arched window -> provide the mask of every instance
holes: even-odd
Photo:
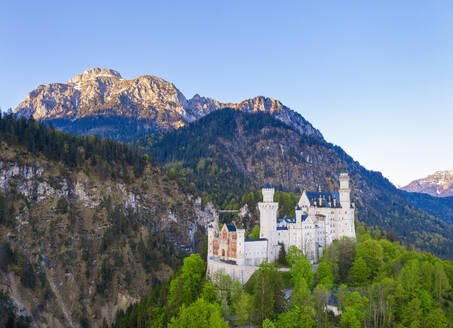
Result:
[[[225,251],[226,250],[222,249],[222,256],[225,257]]]

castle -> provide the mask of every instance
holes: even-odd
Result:
[[[233,279],[245,284],[263,261],[276,262],[282,243],[287,251],[292,244],[302,250],[307,259],[314,263],[322,256],[323,249],[334,240],[344,237],[355,238],[354,216],[355,208],[350,199],[349,177],[347,173],[342,173],[339,178],[340,182],[339,192],[303,191],[295,210],[295,216],[291,218],[286,216],[277,220],[278,203],[274,202],[274,189],[269,185],[263,186],[262,191],[263,201],[258,204],[260,215],[260,239],[245,239],[245,229],[238,228],[233,224],[225,224],[219,232],[218,224],[214,222],[208,227],[208,266],[207,275],[212,278],[217,271],[229,275]]]

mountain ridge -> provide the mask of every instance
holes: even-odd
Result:
[[[129,141],[137,136],[158,131],[167,131],[179,128],[204,116],[214,111],[228,107],[239,111],[250,112],[268,112],[280,120],[294,127],[302,134],[313,135],[322,139],[323,135],[298,113],[285,106],[278,100],[262,96],[247,99],[239,103],[222,103],[214,99],[196,94],[189,100],[172,83],[158,77],[150,75],[143,75],[129,80],[122,78],[120,73],[112,69],[91,68],[70,79],[65,83],[54,83],[39,86],[28,94],[26,99],[18,105],[14,112],[19,116],[52,122],[54,126],[68,132],[80,135],[96,134],[102,137],[108,137],[116,140]],[[116,124],[108,118],[120,117],[130,125],[137,125],[133,128],[123,132],[123,124]]]

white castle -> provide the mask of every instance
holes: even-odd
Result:
[[[307,259],[314,263],[322,256],[323,249],[334,240],[344,237],[355,238],[354,213],[356,208],[350,199],[349,177],[347,173],[342,173],[339,178],[340,182],[339,192],[303,191],[295,210],[295,216],[291,218],[285,217],[277,219],[278,203],[274,202],[274,189],[269,184],[262,188],[263,201],[258,204],[260,215],[260,239],[245,239],[245,229],[238,228],[234,225],[224,225],[220,231],[216,222],[211,223],[208,228],[208,264],[207,275],[212,278],[217,271],[229,275],[233,279],[245,284],[263,261],[276,262],[282,243],[287,251],[292,244],[302,250]]]

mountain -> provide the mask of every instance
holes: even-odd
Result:
[[[301,116],[278,101],[271,98],[259,97],[249,99],[237,104],[231,103],[224,103],[197,95],[188,100],[173,84],[155,76],[145,75],[129,80],[122,78],[119,72],[110,69],[92,68],[76,76],[65,83],[54,83],[46,85],[41,85],[28,94],[27,98],[15,108],[15,112],[18,116],[51,122],[55,127],[70,133],[80,135],[96,135],[122,141],[133,141],[136,137],[159,131],[167,131],[176,129],[196,120],[214,111],[227,107],[246,112],[252,112],[261,111],[270,113],[278,119],[292,126],[303,134],[312,135],[322,138],[322,134]]]
[[[320,187],[325,190],[338,190],[338,177],[341,172],[348,171],[352,181],[352,197],[357,207],[358,219],[370,226],[378,226],[384,230],[391,231],[403,242],[445,257],[453,257],[453,227],[441,219],[426,212],[407,200],[404,194],[378,172],[369,171],[355,161],[339,147],[329,143],[318,137],[301,134],[295,129],[265,113],[246,113],[226,109],[221,111],[216,111],[184,127],[159,137],[153,136],[140,139],[137,143],[141,148],[158,162],[206,192],[205,197],[214,201],[220,208],[237,208],[243,204],[243,200],[248,198],[248,193],[268,182],[280,189],[300,193],[302,189],[316,190]],[[247,226],[252,226],[251,222],[241,222]],[[249,195],[256,200],[256,195]]]
[[[211,204],[203,203],[187,186],[169,177],[149,159],[127,145],[94,137],[79,138],[48,127],[44,123],[0,115],[0,291],[0,311],[9,311],[16,306],[25,315],[32,318],[33,325],[55,327],[77,327],[102,326],[104,320],[110,324],[118,310],[124,310],[170,277],[185,256],[199,247],[206,224],[217,215]],[[3,296],[4,291],[11,301]]]
[[[448,171],[438,171],[433,174],[421,179],[415,180],[410,183],[406,186],[401,188],[402,189],[409,192],[416,192],[428,194],[432,196],[439,197],[444,197],[453,196],[453,169]]]
[[[370,225],[377,225],[398,235],[402,241],[443,256],[451,257],[453,237],[448,217],[437,216],[440,211],[431,199],[428,206],[417,205],[416,200],[410,200],[379,173],[366,170],[338,147],[325,141],[321,133],[300,115],[272,98],[258,97],[238,103],[223,103],[196,95],[188,101],[173,84],[152,76],[142,76],[131,80],[123,79],[117,71],[96,68],[88,70],[65,83],[40,86],[28,95],[27,99],[16,108],[15,112],[20,117],[32,117],[66,131],[80,135],[95,134],[113,139],[134,142],[160,163],[174,170],[169,172],[171,176],[180,176],[193,188],[202,191],[204,199],[211,200],[219,207],[235,207],[245,204],[240,197],[256,200],[259,195],[255,192],[258,187],[268,182],[286,191],[300,192],[301,188],[337,188],[337,175],[346,169],[353,178],[355,198],[362,220]],[[253,202],[249,202],[248,210],[253,212]],[[249,191],[255,194],[247,196],[243,195]]]

